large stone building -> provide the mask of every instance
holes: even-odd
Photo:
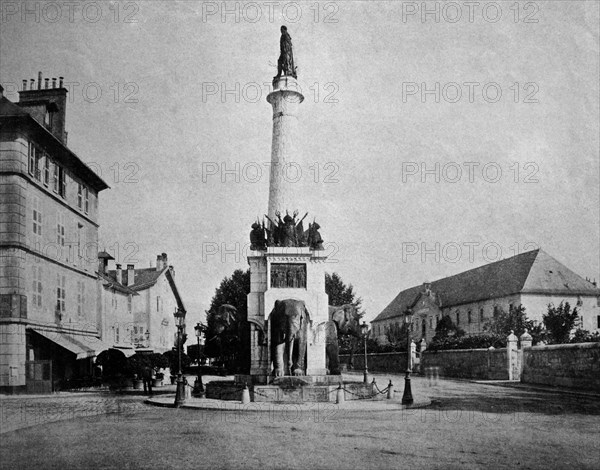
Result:
[[[19,92],[19,102],[15,104],[0,96],[0,310],[0,391],[19,391],[39,389],[53,377],[67,379],[78,374],[89,374],[92,364],[91,358],[104,348],[97,326],[96,259],[98,232],[98,194],[108,186],[67,147],[67,133],[65,129],[67,90],[53,78],[51,87],[48,78],[43,86],[41,72],[36,85],[32,79],[30,89]]]
[[[94,358],[107,349],[118,349],[128,356],[139,351],[163,352],[172,349],[175,329],[173,313],[176,309],[185,310],[174,279],[174,268],[168,265],[166,254],[158,255],[156,268],[135,269],[133,265],[108,271],[108,262],[113,258],[106,252],[98,253],[98,194],[109,186],[67,147],[67,134],[65,127],[67,91],[62,85],[62,79],[42,82],[41,72],[37,81],[24,82],[18,104],[6,99],[0,86],[0,392],[46,392],[55,390],[76,379],[92,376],[94,369]]]
[[[581,277],[540,249],[524,253],[433,282],[415,286],[400,292],[396,297],[371,323],[375,338],[382,342],[386,342],[386,333],[392,325],[401,325],[404,320],[404,312],[410,307],[414,316],[412,322],[412,338],[417,341],[424,338],[428,343],[433,338],[437,324],[442,316],[449,315],[453,322],[469,334],[483,333],[485,325],[493,318],[495,309],[507,311],[513,306],[523,305],[528,318],[540,322],[550,303],[557,305],[564,301],[577,308],[580,314],[580,327],[590,331],[600,331],[600,291],[595,284]]]

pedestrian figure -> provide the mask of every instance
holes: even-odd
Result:
[[[152,368],[149,366],[145,366],[143,370],[142,376],[143,380],[144,393],[148,393],[148,395],[152,396]]]

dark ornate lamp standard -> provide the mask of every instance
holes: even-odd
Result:
[[[175,407],[181,406],[185,401],[185,383],[182,372],[181,352],[183,347],[184,335],[183,331],[185,327],[185,311],[177,308],[174,314],[177,330],[177,337],[176,344],[178,352],[178,371],[176,383]]]
[[[203,396],[205,390],[204,389],[201,372],[200,366],[201,366],[200,346],[205,344],[205,340],[203,336],[206,329],[205,325],[198,322],[194,328],[197,339],[198,352],[197,356],[198,368],[198,372],[196,382],[194,385],[194,391],[196,396]]]
[[[402,404],[408,405],[412,404],[414,400],[412,395],[410,374],[411,372],[411,327],[413,314],[411,309],[407,309],[404,313],[405,313],[404,320],[407,327],[407,368],[405,378],[405,384],[404,391],[402,399]]]
[[[367,355],[367,339],[369,332],[369,327],[364,320],[362,324],[360,327],[361,333],[363,337],[364,341],[364,380],[363,380],[365,384],[368,383],[368,378]]]

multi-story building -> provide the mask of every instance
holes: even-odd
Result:
[[[449,315],[453,322],[468,334],[482,333],[498,309],[508,312],[511,306],[523,305],[529,319],[541,322],[549,303],[557,306],[563,301],[578,309],[581,328],[591,331],[600,331],[600,291],[595,283],[581,277],[542,250],[533,250],[452,276],[401,291],[396,297],[372,322],[374,336],[378,341],[385,342],[387,332],[393,324],[399,326],[403,323],[406,310],[410,308],[413,314],[411,329],[413,339],[419,341],[424,338],[428,343],[433,338],[437,324],[442,316]]]
[[[108,253],[104,251],[98,254],[99,263],[98,268],[98,325],[103,341],[121,352],[127,357],[132,355],[139,349],[147,346],[137,338],[138,326],[134,321],[133,306],[134,298],[138,294],[119,279],[113,278],[109,275],[107,268],[109,261],[115,259]]]
[[[30,390],[47,390],[56,381],[88,374],[92,366],[92,358],[107,346],[102,342],[97,317],[97,285],[98,194],[109,186],[68,147],[65,126],[67,91],[56,79],[42,81],[40,72],[37,83],[32,78],[29,90],[25,81],[17,104],[0,95],[0,299],[0,390],[11,392]]]
[[[175,272],[173,266],[168,265],[168,258],[166,252],[157,256],[156,267],[136,269],[132,264],[127,265],[127,269],[123,270],[118,263],[115,270],[107,271],[107,278],[134,293],[131,297],[132,322],[130,327],[123,323],[116,325],[115,333],[129,335],[131,345],[138,351],[165,352],[173,348],[176,331],[173,314],[177,309],[186,311],[175,281]]]

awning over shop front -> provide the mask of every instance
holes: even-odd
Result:
[[[38,328],[32,328],[36,333],[51,341],[65,349],[75,354],[77,359],[83,359],[96,356],[101,352],[112,347],[110,344],[105,343],[99,339],[93,336],[77,335],[54,331],[46,330]]]
[[[114,346],[110,348],[121,352],[128,358],[132,356],[136,353],[136,352],[137,351],[132,348],[124,347]]]

